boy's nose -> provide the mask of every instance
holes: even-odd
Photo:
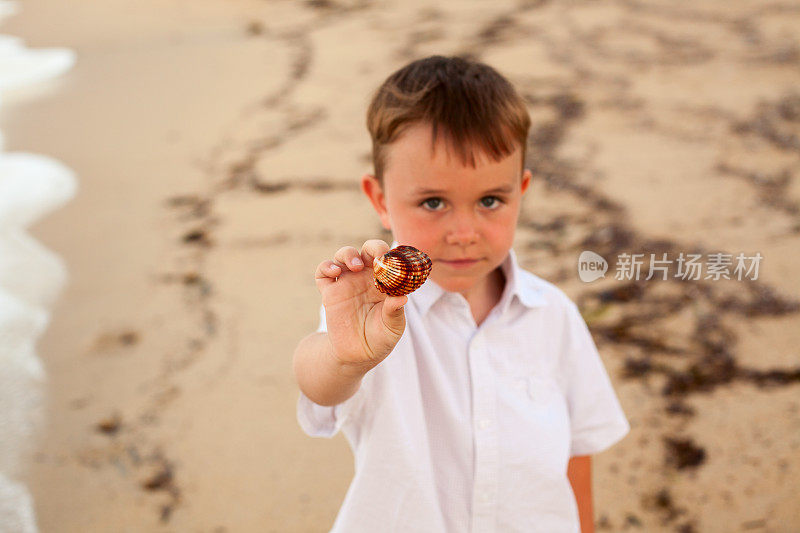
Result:
[[[477,240],[477,233],[473,225],[470,222],[464,221],[458,224],[453,230],[449,232],[446,238],[446,243],[453,245],[465,245],[474,244]]]

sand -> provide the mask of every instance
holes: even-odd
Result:
[[[344,244],[358,246],[370,237],[390,240],[356,183],[370,167],[364,115],[370,91],[396,67],[426,54],[471,54],[508,75],[526,97],[534,120],[529,161],[536,182],[526,195],[515,247],[524,267],[557,284],[582,306],[633,429],[623,442],[595,458],[594,486],[597,531],[795,531],[800,529],[800,385],[799,381],[800,263],[800,6],[792,2],[553,2],[450,2],[433,7],[424,3],[203,1],[70,3],[30,0],[1,30],[24,38],[30,47],[63,46],[76,50],[78,62],[51,94],[4,109],[1,126],[9,149],[50,154],[76,171],[81,187],[75,201],[38,223],[31,232],[66,261],[71,276],[38,349],[48,374],[48,424],[33,448],[24,481],[32,493],[42,532],[129,531],[324,531],[331,525],[352,475],[352,457],[345,439],[311,440],[297,427],[291,357],[297,341],[317,326],[319,298],[313,282],[314,266]],[[586,248],[609,258],[619,253],[762,253],[759,280],[625,283],[612,278],[585,285],[576,277],[577,256]]]

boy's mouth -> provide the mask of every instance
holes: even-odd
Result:
[[[439,260],[443,263],[451,267],[456,268],[465,268],[473,265],[481,259],[460,259],[458,260]]]

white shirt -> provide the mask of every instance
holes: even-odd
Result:
[[[575,304],[560,289],[518,266],[513,249],[502,265],[507,280],[501,300],[478,328],[465,298],[459,293],[445,291],[431,279],[410,295],[405,308],[406,330],[391,354],[364,377],[358,391],[342,404],[327,407],[315,404],[301,392],[297,406],[298,423],[309,436],[330,437],[342,430],[355,455],[355,474],[331,531],[351,533],[368,532],[579,532],[579,521],[575,499],[566,473],[569,457],[599,453],[621,439],[630,429],[588,329]],[[320,307],[320,331],[327,331],[324,307]]]

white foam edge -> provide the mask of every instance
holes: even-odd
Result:
[[[43,308],[31,305],[7,291],[4,287],[0,287],[0,343],[5,347],[0,356],[4,359],[15,353],[25,353],[30,344],[35,342],[48,326],[50,321],[50,313]],[[26,363],[31,374],[42,381],[45,377],[45,371],[39,359],[31,356]]]
[[[62,258],[22,230],[17,228],[6,229],[0,228],[0,286],[30,305],[45,308],[49,308],[54,305],[68,279],[67,268]]]
[[[19,227],[26,227],[46,214],[62,206],[77,194],[77,180],[73,171],[61,162],[47,156],[18,152],[12,153],[0,153],[0,228]]]
[[[0,88],[0,92],[5,93],[18,90],[30,85],[47,81],[62,74],[74,66],[77,56],[73,50],[62,48],[29,49],[25,47],[23,41],[19,38],[0,34]]]
[[[0,473],[0,533],[35,533],[39,530],[36,523],[33,499],[25,486],[10,479]]]

